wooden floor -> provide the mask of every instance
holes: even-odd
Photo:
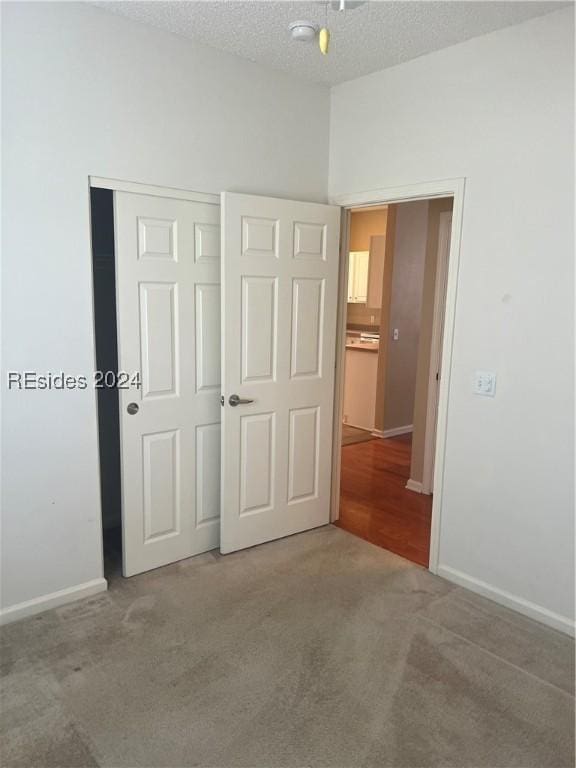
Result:
[[[411,435],[405,435],[394,438],[379,439],[342,447],[340,518],[336,524],[347,531],[423,566],[428,566],[432,497],[410,491],[404,487],[409,476],[411,445]]]
[[[351,426],[347,424],[342,424],[342,446],[362,442],[364,442],[375,439],[370,431]]]

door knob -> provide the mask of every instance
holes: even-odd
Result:
[[[132,402],[128,404],[127,409],[128,414],[133,415],[134,415],[139,412],[139,407],[137,403]]]
[[[234,407],[243,404],[249,404],[254,402],[254,400],[246,398],[241,398],[236,394],[232,394],[229,398],[229,404]]]

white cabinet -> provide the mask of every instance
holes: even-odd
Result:
[[[349,253],[348,299],[348,303],[359,303],[366,304],[368,291],[368,280],[370,251],[355,251]]]
[[[344,399],[344,421],[352,426],[372,431],[375,425],[375,411],[378,356],[377,351],[356,350],[346,347]]]

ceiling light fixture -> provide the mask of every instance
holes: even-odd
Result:
[[[290,31],[293,40],[307,42],[312,41],[316,36],[318,29],[316,25],[308,21],[299,20],[290,24]]]
[[[328,28],[328,11],[329,5],[328,0],[326,0],[325,5],[325,21],[324,26],[320,29],[319,36],[319,47],[322,55],[327,55],[329,47],[330,41],[330,31]],[[345,0],[341,0],[341,10],[344,10],[344,6]]]
[[[330,39],[330,33],[329,28],[325,27],[320,30],[319,37],[319,44],[320,50],[323,55],[327,55],[328,51]]]
[[[299,20],[291,23],[289,27],[292,39],[296,41],[305,42],[309,42],[315,39],[317,34],[320,51],[325,56],[328,52],[330,41],[330,31],[328,27],[328,13],[329,7],[336,11],[342,12],[354,9],[364,4],[365,0],[328,0],[323,0],[322,5],[324,6],[325,18],[325,24],[320,28],[312,22],[304,20]]]

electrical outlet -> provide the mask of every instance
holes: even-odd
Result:
[[[397,341],[399,338],[399,330],[398,328],[394,328],[393,331],[393,340]]]
[[[476,371],[474,375],[473,393],[479,395],[493,397],[495,396],[496,382],[496,373],[487,371]]]

